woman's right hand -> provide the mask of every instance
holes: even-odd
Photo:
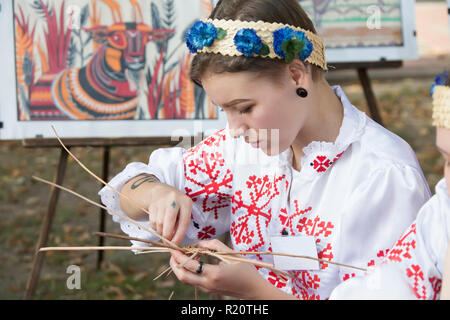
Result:
[[[153,183],[150,194],[151,201],[148,210],[151,213],[149,219],[151,228],[168,240],[173,242],[178,245],[180,244],[184,237],[191,219],[192,206],[192,202],[191,198],[173,187],[162,183]]]
[[[162,183],[154,175],[148,174],[141,174],[129,180],[121,189],[120,204],[120,209],[130,218],[137,221],[144,221],[149,219],[151,228],[166,239],[179,245],[183,239],[191,219],[192,203],[192,199],[172,186]],[[150,214],[150,216],[145,212],[144,207]]]

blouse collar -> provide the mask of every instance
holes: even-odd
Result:
[[[367,119],[365,114],[356,108],[349,100],[340,86],[332,86],[331,88],[342,103],[344,112],[343,119],[336,142],[317,141],[313,141],[302,149],[304,154],[301,160],[301,173],[305,173],[305,175],[315,176],[318,174],[325,174],[343,154],[352,143],[359,140],[363,134]],[[293,151],[290,148],[285,152],[290,159],[290,164],[292,164]],[[296,173],[300,172],[294,170]]]

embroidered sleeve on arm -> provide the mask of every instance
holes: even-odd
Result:
[[[331,297],[333,299],[360,299],[364,298],[373,299],[411,299],[434,300],[439,299],[442,280],[442,262],[445,256],[448,241],[445,227],[446,221],[442,217],[434,197],[423,206],[414,222],[406,229],[387,253],[383,261],[370,270],[364,276],[351,279],[343,283],[335,289]]]
[[[383,262],[394,267],[400,272],[411,288],[418,299],[429,300],[439,299],[439,295],[441,287],[442,279],[443,262],[447,248],[448,238],[446,232],[446,221],[443,217],[436,197],[432,197],[423,207],[420,211],[417,218],[395,243]]]

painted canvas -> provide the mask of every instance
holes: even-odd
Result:
[[[213,0],[13,0],[14,20],[17,102],[17,116],[19,121],[92,120],[200,120],[217,118],[217,108],[207,98],[203,90],[192,83],[188,75],[191,57],[184,44],[184,33],[196,19],[208,16],[213,6]]]

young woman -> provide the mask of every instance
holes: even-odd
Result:
[[[312,23],[296,0],[221,0],[215,7],[209,19],[195,23],[186,35],[186,45],[195,54],[191,66],[191,79],[203,88],[211,100],[226,112],[228,125],[189,150],[178,148],[159,149],[152,153],[148,164],[131,163],[109,183],[133,200],[122,199],[107,187],[100,191],[102,202],[109,208],[122,211],[130,217],[178,244],[191,243],[216,237],[230,231],[233,250],[263,252],[273,250],[274,244],[285,246],[288,242],[302,253],[312,252],[325,261],[342,263],[364,268],[378,260],[407,226],[414,220],[416,211],[430,198],[430,192],[414,153],[406,142],[377,124],[352,105],[339,86],[330,87],[322,73],[327,70],[323,44]],[[180,280],[205,290],[246,299],[326,299],[337,285],[357,271],[326,262],[313,266],[298,261],[288,267],[291,277],[282,277],[265,268],[256,268],[248,264],[206,264],[193,260],[177,267],[188,258],[175,250],[171,258],[172,269]],[[113,217],[125,233],[138,238],[150,239],[151,235],[121,219]],[[200,241],[199,246],[217,250],[231,250],[218,240]],[[273,255],[248,255],[247,258],[274,264]],[[149,208],[150,216],[141,211],[139,207]]]
[[[450,253],[448,244],[450,240],[450,78],[447,72],[436,78],[437,82],[433,87],[433,124],[437,127],[436,144],[445,159],[444,178],[437,183],[435,195],[420,209],[416,219],[398,239],[383,261],[379,265],[364,276],[352,279],[337,287],[332,295],[332,299],[358,299],[362,298],[381,299],[404,299],[409,298],[416,299],[433,300],[441,298],[450,299]]]

